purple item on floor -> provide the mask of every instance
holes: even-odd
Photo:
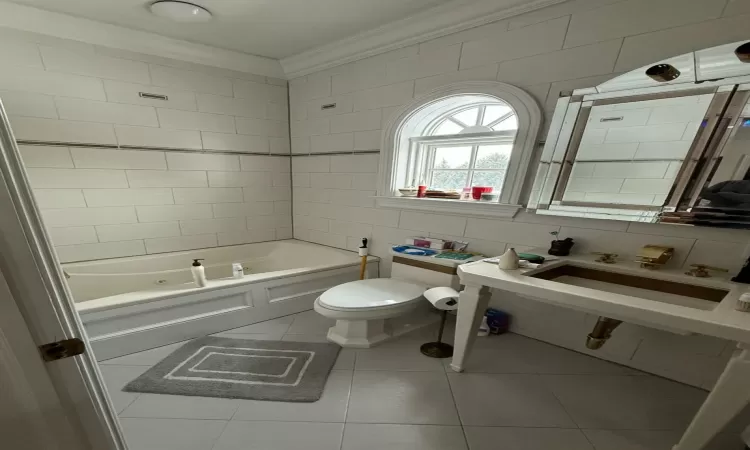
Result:
[[[509,327],[510,317],[507,313],[493,308],[488,308],[485,313],[490,331],[490,334],[502,334],[508,331]]]

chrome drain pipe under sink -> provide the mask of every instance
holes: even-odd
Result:
[[[586,347],[593,350],[596,350],[601,348],[611,336],[612,331],[620,325],[622,321],[602,316],[600,316],[591,333],[587,335],[586,343]]]

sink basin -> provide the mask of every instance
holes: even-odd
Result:
[[[724,298],[730,292],[727,290],[697,285],[663,280],[639,275],[627,274],[571,264],[565,264],[544,270],[528,273],[527,276],[592,289],[667,303],[703,310],[713,310]]]

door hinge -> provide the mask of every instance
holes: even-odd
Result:
[[[48,362],[62,359],[82,354],[86,351],[84,342],[78,338],[74,338],[50,343],[39,346],[39,349],[43,359]]]

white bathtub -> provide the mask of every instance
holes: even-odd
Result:
[[[315,298],[330,287],[358,278],[360,259],[356,253],[295,240],[279,241],[165,254],[66,264],[62,266],[69,276],[68,283],[98,360],[107,359],[311,309]],[[198,288],[192,282],[190,267],[193,258],[203,258],[209,283],[205,288]],[[232,262],[241,262],[246,269],[246,277],[236,280],[231,278]],[[368,276],[378,277],[377,257],[369,257]]]

